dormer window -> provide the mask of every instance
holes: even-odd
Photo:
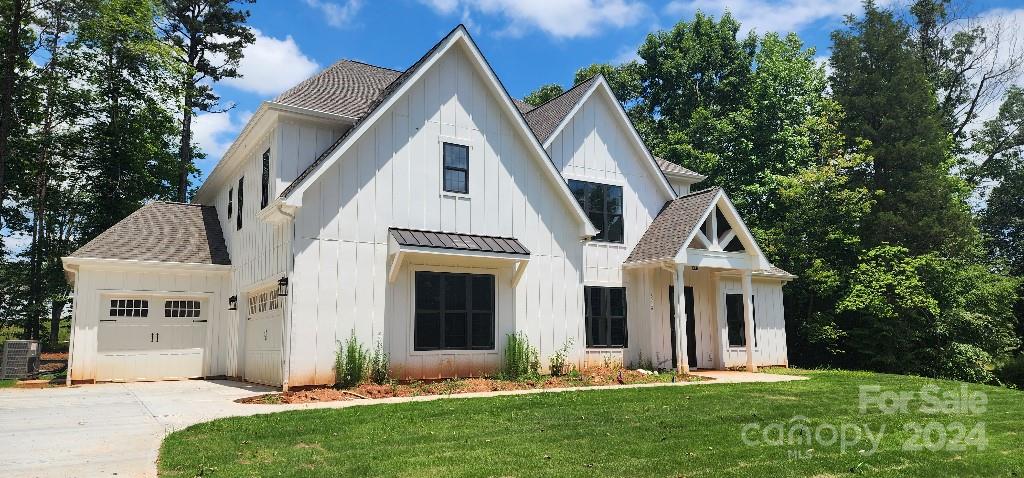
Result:
[[[469,158],[469,147],[465,145],[454,144],[450,143],[443,143],[443,190],[446,192],[468,194]]]

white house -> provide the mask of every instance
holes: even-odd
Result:
[[[446,36],[405,72],[342,60],[260,107],[189,204],[151,202],[63,260],[75,293],[69,381],[141,380],[225,376],[284,387],[334,383],[334,352],[352,334],[370,348],[379,342],[390,355],[394,375],[406,378],[466,376],[493,372],[500,364],[507,334],[521,330],[539,350],[542,361],[567,344],[575,364],[610,361],[686,369],[788,364],[781,287],[794,277],[769,264],[722,189],[690,190],[704,176],[651,156],[603,78],[594,77],[535,109],[510,97],[462,25]]]

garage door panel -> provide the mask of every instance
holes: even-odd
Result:
[[[204,375],[204,360],[206,352],[207,324],[199,317],[168,317],[164,305],[166,299],[162,297],[146,296],[147,309],[144,313],[134,310],[127,312],[135,316],[112,315],[120,308],[139,307],[139,298],[104,298],[101,302],[104,308],[101,312],[108,313],[106,320],[99,324],[98,335],[97,380],[116,381],[176,379],[200,377]],[[193,298],[188,300],[199,303],[199,311],[195,313],[201,316],[204,310],[205,301]]]

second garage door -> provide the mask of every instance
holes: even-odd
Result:
[[[277,294],[277,287],[249,292],[248,297],[245,342],[245,379],[250,382],[278,386],[282,384],[283,317],[281,299]]]
[[[99,325],[98,334],[97,381],[165,380],[203,377],[206,351],[207,320],[204,316],[206,302],[203,298],[185,297],[135,296],[103,297],[100,303],[104,305]]]

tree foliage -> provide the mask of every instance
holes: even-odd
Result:
[[[534,106],[538,106],[562,94],[565,90],[561,85],[555,84],[547,84],[539,87],[524,97],[523,101],[528,104]]]

